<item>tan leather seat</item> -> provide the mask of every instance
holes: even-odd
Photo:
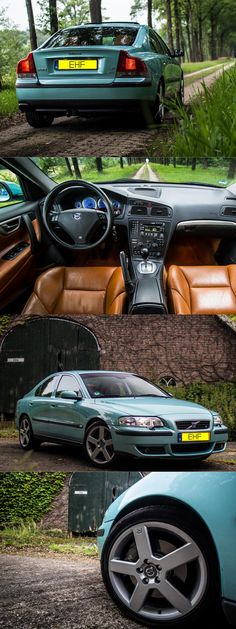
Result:
[[[177,314],[205,314],[236,314],[236,265],[222,266],[202,266],[198,267],[192,266],[180,266],[172,265],[169,269],[167,277],[167,292],[170,312]]]
[[[121,267],[56,267],[45,272],[38,278],[35,284],[33,293],[24,307],[23,314],[36,314],[40,315],[53,314],[73,314],[116,315],[121,314],[125,311],[126,295],[123,277]]]

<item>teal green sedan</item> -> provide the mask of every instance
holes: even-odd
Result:
[[[184,83],[183,74],[179,60],[183,53],[180,49],[172,53],[157,32],[147,26],[132,22],[124,23],[106,23],[90,24],[65,28],[56,33],[38,48],[19,61],[17,71],[16,91],[20,110],[25,112],[28,123],[34,127],[47,127],[51,125],[55,116],[86,114],[90,112],[107,111],[121,112],[123,116],[127,110],[142,110],[145,117],[150,119],[150,112],[156,123],[162,123],[164,115],[166,99],[176,99],[183,102]]]
[[[119,454],[131,455],[137,458],[178,458],[186,459],[193,457],[201,460],[207,458],[213,452],[219,452],[225,449],[228,436],[227,428],[218,414],[192,402],[176,399],[163,390],[137,375],[126,372],[98,371],[76,371],[55,373],[44,380],[16,403],[16,423],[19,433],[20,446],[25,450],[37,448],[42,441],[83,445],[86,456],[93,465],[104,468],[114,462],[115,457]]]

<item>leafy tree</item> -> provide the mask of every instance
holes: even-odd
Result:
[[[51,34],[56,33],[58,30],[58,24],[57,5],[57,0],[49,0],[49,5],[50,25],[50,30]]]
[[[88,0],[80,0],[80,3],[78,5],[78,0],[57,0],[57,11],[58,25],[57,29],[84,23],[89,21],[89,4]],[[52,31],[52,26],[50,22],[49,0],[38,0],[38,4],[40,8],[40,14],[37,21],[38,26],[44,31],[42,32],[49,34],[56,31]]]

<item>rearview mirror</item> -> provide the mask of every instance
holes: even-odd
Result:
[[[63,391],[60,393],[60,397],[63,399],[68,399],[75,400],[77,401],[82,399],[81,395],[76,393],[75,391]]]

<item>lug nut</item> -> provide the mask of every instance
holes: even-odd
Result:
[[[149,583],[149,579],[148,578],[144,578],[143,581],[144,584],[148,584]]]
[[[136,572],[137,570],[137,573],[142,573],[143,571],[144,570],[140,567],[141,568],[137,568]]]
[[[161,571],[162,569],[162,568],[159,564],[157,567],[158,571]]]
[[[156,583],[160,583],[160,578],[158,577],[156,577],[155,580]]]

